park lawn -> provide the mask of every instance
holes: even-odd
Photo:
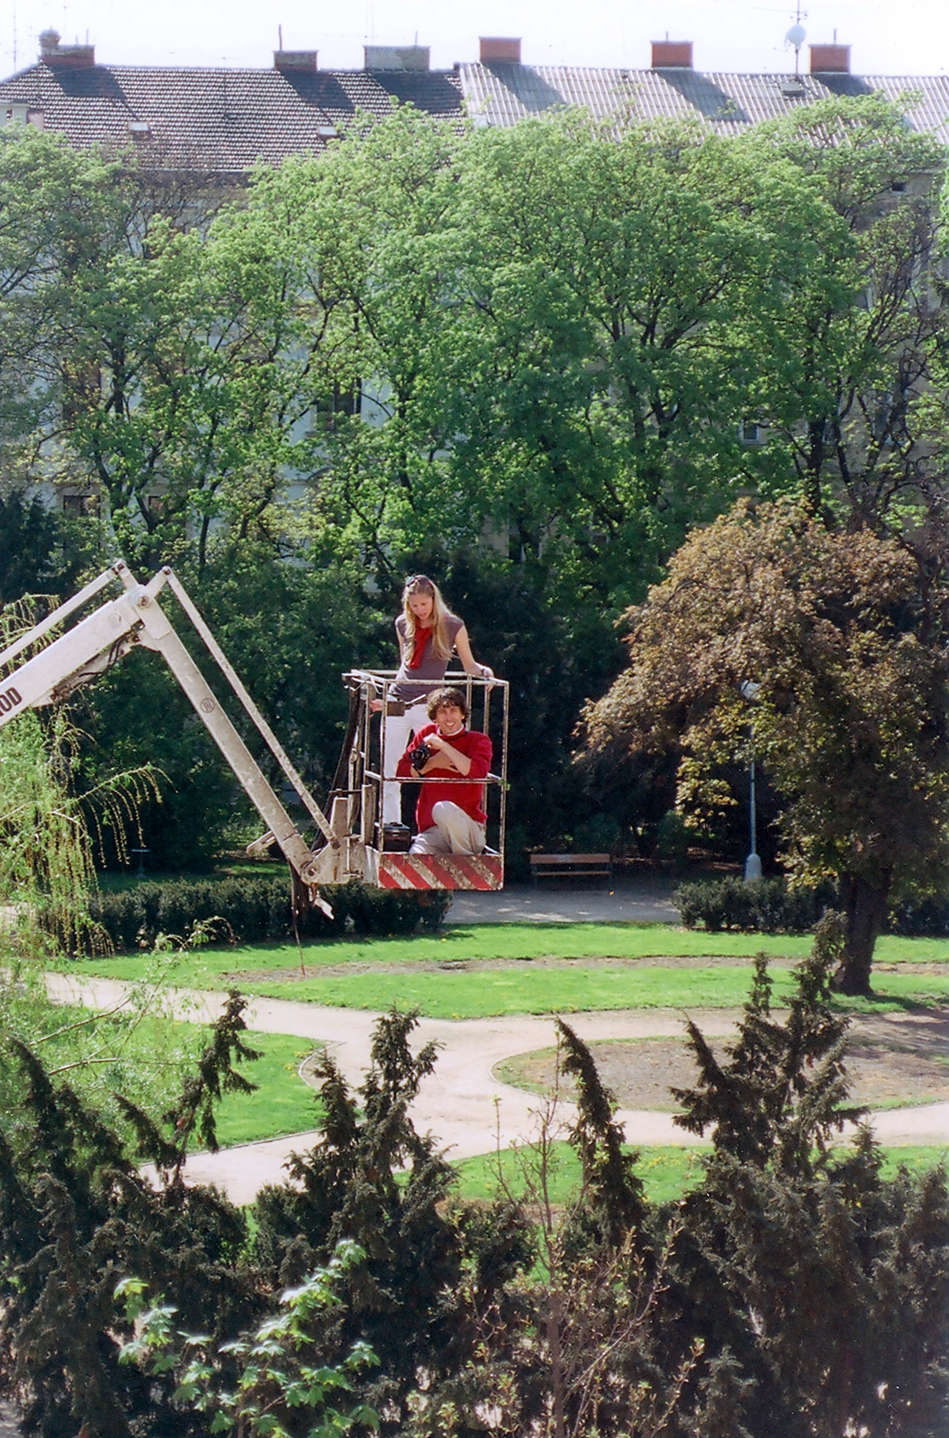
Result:
[[[702,1157],[712,1153],[712,1145],[694,1144],[687,1147],[661,1146],[626,1147],[626,1152],[639,1152],[635,1172],[643,1182],[646,1198],[653,1204],[671,1203],[699,1184],[703,1176]],[[457,1162],[458,1190],[463,1199],[489,1202],[499,1191],[499,1164],[505,1187],[518,1198],[530,1191],[524,1175],[535,1169],[536,1155],[528,1146],[521,1150],[479,1155]],[[892,1179],[901,1165],[914,1172],[941,1166],[949,1171],[949,1154],[946,1150],[917,1145],[883,1149],[882,1178]],[[580,1180],[580,1163],[575,1153],[567,1143],[559,1142],[551,1146],[550,1197],[555,1204],[566,1204],[577,1190]]]
[[[446,964],[488,960],[615,958],[750,958],[762,951],[773,959],[798,960],[811,951],[813,935],[712,934],[667,924],[513,923],[447,927],[438,933],[392,938],[344,938],[310,942],[302,947],[302,960],[308,971],[329,965],[442,963]],[[301,953],[294,942],[284,942],[198,948],[181,958],[181,981],[197,987],[218,986],[238,969],[300,969]],[[875,964],[949,962],[949,939],[910,939],[884,935],[875,949]],[[121,955],[92,961],[86,971],[107,972],[111,978],[136,977],[140,974],[141,955]]]
[[[481,925],[418,938],[339,940],[308,945],[303,951],[304,971],[296,945],[283,943],[196,950],[175,959],[168,978],[184,988],[236,988],[250,995],[369,1010],[416,1009],[426,1017],[450,1019],[643,1007],[714,1008],[740,1006],[748,995],[751,956],[764,951],[772,960],[776,1002],[789,993],[792,981],[787,966],[810,951],[810,936],[709,935],[665,925]],[[874,971],[875,1000],[847,1003],[856,1009],[942,1002],[949,996],[949,975],[925,972],[925,965],[949,962],[949,941],[885,938],[878,943],[878,965]],[[143,956],[120,956],[72,965],[70,970],[133,981],[142,976]],[[662,958],[686,960],[682,965],[657,963]],[[714,961],[707,965],[694,962],[703,956]]]
[[[703,965],[613,963],[556,965],[523,962],[502,965],[438,968],[380,963],[356,967],[354,972],[309,970],[306,977],[285,968],[280,977],[267,977],[266,968],[250,967],[258,951],[231,951],[231,969],[215,974],[188,964],[175,968],[168,978],[179,986],[234,988],[248,995],[314,1003],[322,1006],[381,1011],[396,1007],[436,1019],[465,1019],[521,1014],[565,1013],[633,1008],[673,1008],[691,1010],[741,1007],[747,997],[752,975],[749,960]],[[930,1005],[949,1001],[949,974],[915,971],[886,970],[874,975],[875,998],[839,1001],[847,1010],[878,1012],[911,1004]],[[793,975],[786,962],[772,969],[774,1002],[779,1006],[793,989]],[[124,960],[117,974],[114,963],[107,961],[84,969],[113,977],[134,978],[135,964]]]
[[[251,1094],[225,1093],[216,1108],[218,1144],[223,1148],[316,1129],[321,1122],[322,1106],[319,1093],[299,1076],[300,1065],[318,1047],[312,1041],[297,1036],[253,1032],[244,1035],[248,1046],[262,1054],[259,1059],[241,1066],[242,1076],[258,1086]]]
[[[635,1008],[715,1009],[740,1007],[747,998],[752,976],[749,963],[711,967],[572,966],[567,969],[529,965],[432,973],[375,966],[371,971],[277,982],[239,975],[234,981],[243,992],[273,998],[291,998],[326,1006],[381,1011],[394,1007],[435,1019],[459,1020],[522,1014],[568,1013]],[[875,984],[876,999],[841,1001],[848,1010],[877,1012],[907,1004],[933,1004],[949,1000],[949,975],[886,973]],[[774,1003],[778,1006],[793,990],[793,975],[788,968],[772,971]]]
[[[743,1004],[752,978],[749,966],[683,968],[587,966],[580,963],[567,969],[519,964],[501,968],[478,968],[435,972],[378,966],[368,971],[278,983],[260,978],[238,984],[249,993],[274,998],[292,997],[327,1006],[383,1011],[393,1008],[418,1012],[427,1018],[456,1020],[525,1014],[569,1013],[630,1008],[730,1008]],[[789,970],[775,970],[775,995],[789,993],[792,982]]]
[[[515,1198],[531,1201],[530,1195],[536,1184],[537,1153],[529,1144],[520,1148],[479,1155],[458,1161],[453,1165],[458,1176],[458,1193],[466,1200],[488,1202],[499,1193],[499,1179]],[[643,1181],[647,1199],[654,1204],[674,1201],[690,1188],[696,1186],[702,1177],[701,1156],[712,1152],[711,1145],[696,1144],[687,1146],[645,1146],[635,1150],[625,1145],[626,1152],[639,1152],[635,1172]],[[566,1142],[555,1142],[549,1149],[548,1189],[551,1201],[557,1205],[567,1203],[577,1191],[581,1175],[579,1160],[574,1150]]]
[[[249,970],[258,975],[270,970],[300,974],[301,962],[308,973],[317,974],[324,967],[435,964],[447,966],[480,961],[521,961],[541,959],[627,959],[677,957],[747,958],[763,950],[776,959],[796,960],[811,950],[811,936],[755,936],[736,934],[707,934],[663,924],[523,924],[452,926],[436,933],[400,937],[342,938],[308,942],[300,950],[293,941],[200,947],[177,958],[177,981],[195,987],[224,987],[236,974]],[[137,978],[141,971],[142,955],[131,954],[85,961],[74,966],[77,970],[120,978]],[[943,946],[945,959],[949,960],[949,941]]]

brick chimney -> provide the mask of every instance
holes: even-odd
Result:
[[[281,50],[273,52],[273,63],[276,70],[282,73],[316,73],[318,52],[314,50],[304,51],[292,51]]]
[[[667,40],[651,42],[652,57],[651,62],[651,69],[693,69],[693,41],[674,42]]]
[[[91,45],[80,45],[64,46],[60,45],[60,35],[55,30],[49,29],[40,34],[40,61],[55,70],[91,68],[95,67],[95,47]]]
[[[810,44],[810,74],[850,74],[850,45],[832,44]]]
[[[479,37],[480,51],[480,62],[484,64],[492,62],[521,63],[521,38],[487,37]]]

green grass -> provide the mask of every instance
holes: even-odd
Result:
[[[688,1147],[644,1147],[639,1149],[640,1159],[635,1170],[643,1180],[647,1198],[654,1203],[669,1202],[700,1182],[702,1175],[700,1155],[711,1152],[711,1146],[696,1145]],[[506,1187],[519,1199],[529,1193],[524,1170],[531,1171],[533,1156],[529,1149],[515,1151],[506,1150],[500,1154],[477,1155],[454,1164],[459,1177],[459,1194],[467,1200],[487,1201],[497,1194],[499,1166]],[[552,1145],[548,1186],[552,1203],[565,1204],[575,1192],[580,1182],[580,1165],[576,1155],[566,1142]]]
[[[751,976],[747,968],[728,967],[674,970],[578,967],[565,971],[524,967],[456,972],[395,972],[383,966],[367,973],[302,980],[292,988],[292,997],[329,1006],[383,1011],[395,1005],[402,1010],[417,1010],[426,1017],[457,1020],[504,1015],[560,1013],[646,1007],[733,1007],[745,1001]],[[290,985],[263,981],[237,982],[250,993],[276,998],[291,997]],[[776,992],[790,990],[790,974],[776,973]]]
[[[484,960],[680,957],[749,958],[763,951],[772,959],[797,960],[811,951],[812,935],[709,934],[665,924],[515,923],[447,927],[442,933],[396,938],[335,939],[305,944],[303,950],[306,967],[316,969],[324,965],[436,962],[447,964]],[[299,968],[299,954],[294,942],[202,949],[185,956],[183,969],[196,975],[187,982],[215,981],[236,967],[236,959],[257,968]],[[875,964],[949,962],[949,939],[906,939],[886,935],[877,942]],[[122,978],[124,968],[137,962],[136,956],[120,956],[106,961],[111,975]]]
[[[227,1093],[218,1108],[218,1142],[223,1147],[269,1139],[315,1129],[320,1125],[322,1111],[319,1094],[299,1077],[298,1070],[301,1063],[317,1046],[296,1036],[254,1032],[246,1036],[249,1046],[262,1054],[261,1058],[241,1068],[243,1075],[259,1087],[250,1095]]]
[[[646,1146],[640,1148],[635,1171],[643,1182],[647,1199],[654,1204],[672,1202],[700,1183],[703,1175],[701,1156],[711,1153],[711,1146],[696,1144],[688,1147]],[[455,1166],[459,1176],[459,1193],[465,1199],[479,1201],[490,1200],[498,1192],[498,1157],[506,1186],[518,1197],[525,1193],[524,1166],[530,1163],[530,1151],[516,1152],[508,1150],[501,1154],[480,1155],[458,1162]],[[567,1204],[580,1182],[580,1161],[568,1144],[558,1143],[553,1146],[549,1187],[552,1201],[557,1204]],[[884,1150],[883,1178],[893,1178],[901,1164],[911,1171],[921,1171],[941,1165],[949,1169],[949,1151],[922,1146],[904,1146]]]
[[[303,952],[306,976],[301,975],[298,949],[290,943],[199,950],[182,956],[173,968],[174,983],[195,988],[236,987],[247,994],[359,1009],[416,1009],[427,1017],[449,1019],[643,1007],[716,1008],[740,1006],[748,993],[750,959],[760,951],[784,967],[810,951],[809,936],[708,935],[664,925],[515,925],[458,927],[438,936],[367,940],[340,940],[308,945]],[[903,972],[904,967],[949,961],[949,941],[885,938],[879,941],[874,976],[875,1000],[847,1003],[857,1011],[945,1001],[949,994],[949,975]],[[77,971],[134,980],[142,973],[142,957],[121,956],[75,965]],[[703,957],[737,962],[667,967],[636,959]],[[786,967],[774,969],[776,999],[789,992],[791,980]],[[617,960],[592,966],[583,960]]]
[[[592,967],[578,966],[565,971],[524,967],[456,972],[393,972],[382,965],[370,972],[281,983],[237,976],[235,982],[243,992],[273,998],[290,998],[328,1006],[384,1011],[395,1005],[402,1010],[416,1010],[430,1018],[456,1020],[507,1015],[563,1013],[634,1008],[733,1008],[745,1002],[751,979],[750,967],[728,966],[672,969]],[[876,984],[877,1000],[847,1006],[879,1012],[888,1007],[944,1001],[949,995],[949,976],[887,975]],[[775,1002],[790,993],[793,983],[790,971],[773,972]]]
[[[306,977],[300,976],[297,946],[278,944],[200,950],[183,955],[170,966],[168,981],[187,988],[238,988],[247,994],[308,1001],[324,1005],[385,1010],[393,1004],[440,1019],[635,1007],[706,1008],[740,1006],[748,992],[751,958],[762,950],[773,960],[776,999],[787,993],[792,979],[786,967],[811,950],[809,936],[710,935],[657,924],[511,924],[449,928],[439,935],[408,938],[339,940],[305,946]],[[308,1041],[289,1035],[251,1033],[248,1041],[264,1055],[245,1072],[259,1087],[255,1094],[226,1096],[219,1110],[219,1140],[225,1147],[307,1131],[319,1125],[319,1098],[296,1073],[309,1048]],[[925,965],[949,963],[949,941],[884,937],[877,945],[873,1001],[847,1001],[848,1009],[877,1011],[949,999],[949,977],[925,971]],[[644,1149],[640,1169],[654,1202],[675,1196],[694,1178],[696,1149]],[[143,955],[68,964],[70,972],[141,981],[154,959]],[[489,1158],[468,1160],[459,1167],[464,1191],[475,1197],[487,1195]],[[160,1049],[148,1021],[142,1025],[143,1063]],[[155,1019],[156,1025],[191,1034],[199,1047],[204,1035],[196,1026]],[[933,1149],[890,1151],[917,1164],[932,1160]],[[563,1157],[563,1192],[576,1180],[572,1159]],[[159,1100],[171,1099],[178,1083],[169,1070]],[[718,960],[667,967],[652,959]]]

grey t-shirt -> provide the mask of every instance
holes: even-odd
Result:
[[[403,658],[396,676],[389,690],[390,695],[407,703],[423,698],[444,679],[448,661],[433,655],[431,637],[427,640],[419,667],[412,669],[407,668],[413,652],[415,642],[409,638],[404,615],[399,615],[395,621],[396,632],[401,641]],[[452,645],[464,622],[456,616],[447,616],[448,634]]]

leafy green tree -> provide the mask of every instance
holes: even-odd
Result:
[[[210,224],[214,204],[198,180],[187,196],[140,173],[133,159],[109,160],[30,129],[6,133],[0,152],[0,272],[4,280],[5,341],[0,358],[0,419],[5,437],[27,476],[90,485],[101,495],[110,541],[132,562],[151,566],[194,550],[202,565],[215,521],[253,528],[283,484],[288,434],[306,408],[299,400],[299,349],[304,298],[279,262],[278,216],[271,216],[266,241],[258,228],[235,243],[232,228]]]
[[[785,158],[845,226],[851,242],[841,247],[836,287],[826,282],[834,262],[826,251],[804,245],[800,270],[785,277],[786,305],[761,314],[762,349],[769,357],[755,382],[753,414],[765,425],[765,444],[786,456],[800,495],[813,510],[840,510],[872,525],[901,526],[907,509],[931,506],[943,487],[938,415],[945,407],[946,387],[939,368],[947,333],[946,293],[937,262],[944,240],[938,193],[945,176],[946,150],[933,137],[908,127],[899,108],[875,95],[809,104],[783,120],[753,130],[739,142],[750,153]]]
[[[502,634],[512,673],[530,675],[534,717],[551,716],[540,747],[536,722],[517,756],[527,799],[513,817],[525,844],[541,829],[591,844],[598,820],[565,762],[581,698],[607,685],[618,664],[611,624],[626,603],[639,602],[691,525],[715,518],[739,492],[802,496],[814,512],[854,514],[873,527],[938,523],[940,455],[944,450],[944,297],[927,259],[939,236],[932,179],[943,159],[937,145],[904,129],[896,111],[872,99],[833,101],[734,142],[678,123],[606,131],[576,113],[500,131],[448,127],[405,106],[381,122],[362,115],[319,159],[259,172],[245,193],[212,207],[199,184],[189,198],[127,164],[75,153],[50,136],[11,130],[0,148],[0,259],[7,347],[0,354],[0,415],[13,472],[81,480],[100,487],[109,543],[146,568],[165,561],[208,575],[246,548],[245,574],[267,551],[318,565],[341,551],[387,594],[409,558],[443,555],[478,579],[469,589],[526,596],[540,636]],[[658,822],[649,769],[637,769],[641,799],[609,819],[647,846]],[[179,793],[204,766],[188,738],[188,755],[167,755]],[[557,777],[557,823],[541,817],[552,770]]]
[[[211,1417],[212,1431],[256,1438],[260,1435],[288,1435],[307,1425],[307,1434],[344,1435],[355,1427],[378,1429],[378,1415],[364,1404],[348,1404],[355,1377],[377,1360],[365,1344],[356,1343],[341,1361],[331,1365],[319,1362],[319,1341],[313,1335],[314,1320],[340,1303],[335,1291],[338,1277],[363,1256],[355,1244],[340,1242],[327,1268],[310,1275],[304,1283],[280,1295],[280,1312],[265,1319],[255,1330],[216,1347],[205,1337],[174,1330],[175,1308],[165,1303],[146,1308],[142,1281],[125,1278],[117,1287],[116,1296],[125,1301],[127,1318],[136,1322],[136,1335],[122,1348],[121,1359],[147,1373],[166,1373],[173,1367],[178,1381],[174,1399],[181,1409],[192,1408]],[[336,1405],[346,1403],[346,1412]]]
[[[62,298],[61,281],[77,273],[92,254],[96,236],[111,226],[118,167],[97,155],[81,154],[59,137],[45,134],[32,127],[6,129],[0,145],[0,269],[4,324],[0,360],[0,421],[4,440],[15,440],[32,432],[41,419],[55,413],[57,398],[37,382],[43,354],[56,330]]]
[[[697,815],[729,799],[717,777],[720,764],[746,749],[750,725],[755,752],[783,797],[781,828],[785,863],[804,879],[836,878],[848,923],[838,984],[849,993],[869,993],[873,948],[891,897],[939,882],[947,863],[946,801],[949,778],[946,695],[946,589],[944,573],[893,540],[880,540],[867,529],[833,533],[789,505],[745,505],[690,538],[670,563],[668,577],[639,609],[628,612],[630,664],[606,697],[587,710],[587,742],[593,750],[620,744],[631,750],[679,748],[679,804]]]
[[[383,122],[363,119],[320,159],[258,176],[246,209],[219,222],[212,233],[240,270],[240,257],[273,246],[272,274],[296,297],[297,386],[309,398],[312,432],[298,435],[289,460],[298,473],[321,476],[314,507],[328,524],[349,527],[383,574],[391,569],[391,547],[471,544],[490,523],[516,562],[541,555],[560,583],[631,598],[629,571],[649,574],[694,512],[712,514],[725,502],[737,475],[754,476],[761,456],[740,443],[739,424],[748,413],[749,388],[768,361],[762,318],[783,311],[789,287],[809,269],[811,288],[828,288],[833,306],[852,293],[848,228],[785,159],[769,164],[765,147],[753,154],[696,129],[668,126],[606,134],[577,115],[501,131],[456,133],[405,106]],[[367,424],[332,401],[359,392]]]
[[[67,529],[60,517],[46,508],[38,497],[29,495],[22,489],[13,489],[4,497],[0,495],[0,607],[12,605],[26,596],[36,596],[62,592],[74,584],[79,572],[78,556],[64,553],[64,546],[69,549]]]
[[[234,232],[256,226],[268,238],[278,215],[281,262],[297,286],[301,392],[309,403],[308,429],[298,435],[291,461],[297,473],[319,481],[311,495],[316,523],[353,534],[373,568],[386,575],[392,564],[389,545],[407,535],[416,543],[427,538],[457,534],[465,519],[445,500],[446,460],[452,441],[445,373],[457,340],[452,322],[458,246],[453,218],[457,172],[465,139],[453,129],[404,105],[382,122],[363,115],[319,160],[289,164],[276,174],[258,176],[245,217],[235,217]]]
[[[576,570],[621,602],[630,598],[695,520],[723,508],[736,482],[763,482],[762,456],[739,439],[757,377],[774,365],[761,340],[766,319],[783,310],[788,290],[813,261],[812,287],[828,286],[840,303],[839,267],[849,245],[844,225],[791,168],[696,129],[679,125],[633,126],[617,136],[572,115],[480,136],[462,176],[465,228],[474,238],[466,273],[470,354],[462,352],[457,382],[458,465],[470,493],[484,496],[488,514],[511,532],[512,552],[548,550],[567,582]]]

